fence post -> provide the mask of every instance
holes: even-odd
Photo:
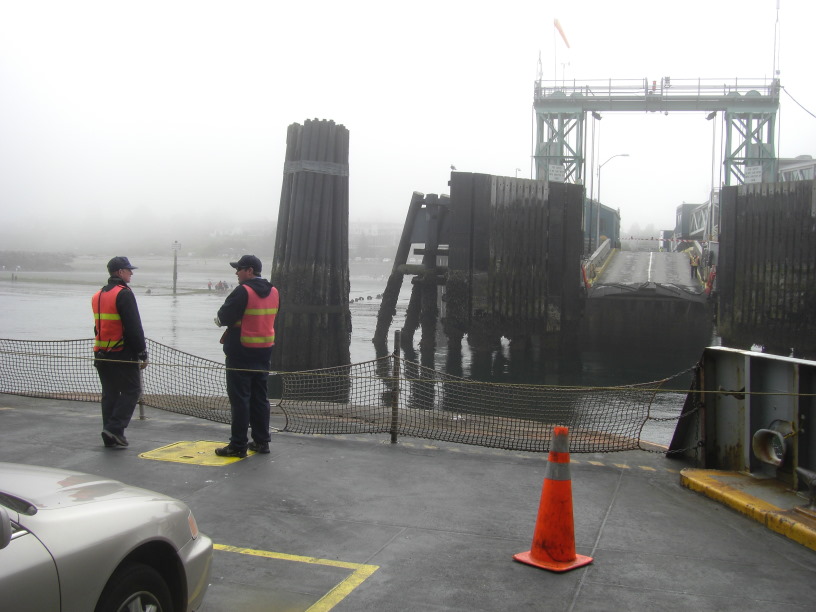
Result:
[[[390,431],[392,444],[397,443],[397,434],[399,423],[398,409],[400,385],[400,366],[399,368],[401,333],[400,330],[396,330],[394,336],[394,349],[392,355],[392,367],[391,398],[391,408],[392,410]]]
[[[140,392],[138,401],[139,411],[139,420],[146,420],[144,408],[144,370],[140,368],[139,370],[140,386]]]

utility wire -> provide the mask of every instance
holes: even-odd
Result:
[[[806,108],[795,99],[787,90],[783,85],[782,88],[789,97],[801,108],[806,112],[815,118],[816,118],[816,114],[815,114]]]

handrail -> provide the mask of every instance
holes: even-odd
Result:
[[[753,78],[728,80],[711,78],[683,79],[672,79],[664,77],[659,80],[651,80],[647,78],[635,79],[596,79],[567,81],[563,80],[536,80],[534,84],[535,99],[539,100],[554,96],[558,97],[578,95],[596,98],[607,98],[647,95],[657,95],[669,98],[676,97],[701,97],[705,95],[744,95],[752,91],[768,97],[779,97],[780,88],[779,79]]]

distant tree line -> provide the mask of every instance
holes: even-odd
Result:
[[[0,269],[7,271],[14,271],[18,270],[31,271],[65,271],[71,269],[71,264],[75,256],[74,254],[64,253],[30,252],[32,251],[0,251]]]

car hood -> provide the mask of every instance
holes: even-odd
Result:
[[[0,491],[21,499],[31,504],[38,510],[63,508],[102,501],[129,500],[135,499],[152,500],[173,500],[168,497],[152,491],[130,486],[118,481],[80,472],[46,467],[6,463],[0,463]]]

